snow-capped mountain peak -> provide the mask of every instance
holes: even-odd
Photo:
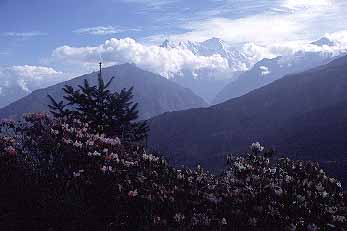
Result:
[[[186,41],[174,42],[167,39],[162,43],[161,47],[170,48],[179,48],[191,50],[194,54],[199,55],[208,56],[216,54],[220,54],[223,55],[227,53],[230,48],[231,47],[227,45],[227,43],[220,39],[215,37],[210,39],[209,39],[202,42]]]
[[[226,42],[219,38],[213,37],[213,38],[206,40],[202,42],[189,41],[174,42],[169,40],[165,40],[160,47],[171,48],[189,49],[194,55],[203,56],[208,56],[219,55],[227,60],[231,71],[244,71],[251,67],[255,63],[251,63],[251,60],[243,53],[241,49],[235,48],[230,45]]]
[[[318,46],[327,46],[331,47],[336,45],[337,44],[333,41],[326,37],[322,37],[322,38],[316,41],[311,43],[312,44]]]

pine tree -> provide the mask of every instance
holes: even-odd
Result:
[[[58,103],[52,96],[48,95],[51,101],[51,105],[49,107],[53,116],[57,118],[66,117],[74,119],[78,119],[89,124],[90,127],[97,133],[106,135],[109,137],[117,137],[126,142],[142,142],[147,138],[148,127],[146,121],[142,122],[137,121],[139,112],[137,103],[132,102],[133,96],[133,88],[127,89],[123,89],[119,92],[111,92],[107,89],[114,80],[114,76],[107,82],[105,83],[102,76],[101,62],[100,65],[100,71],[98,75],[98,82],[97,86],[91,86],[87,80],[84,80],[84,85],[79,85],[77,91],[71,86],[67,85],[62,89],[65,93],[64,99],[65,99],[67,103],[62,101]]]

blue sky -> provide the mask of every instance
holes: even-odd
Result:
[[[64,65],[65,61],[84,60],[87,53],[98,49],[90,49],[105,45],[110,38],[121,39],[129,37],[144,46],[159,44],[167,38],[174,40],[193,40],[200,41],[213,37],[219,37],[234,45],[252,42],[258,44],[265,45],[284,42],[313,40],[330,33],[347,30],[347,4],[345,0],[190,0],[46,0],[0,0],[0,67],[21,66],[26,65],[52,67],[59,72],[77,73],[79,71],[71,69],[71,65]],[[127,40],[125,44],[135,44]],[[58,52],[60,59],[55,57]]]

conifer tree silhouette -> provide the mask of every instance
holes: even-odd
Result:
[[[99,63],[100,67],[96,86],[91,86],[88,80],[85,79],[83,85],[79,85],[77,91],[71,86],[67,85],[62,89],[65,93],[64,97],[65,101],[57,102],[52,96],[48,95],[51,101],[51,105],[49,105],[50,111],[54,117],[59,118],[64,117],[68,117],[72,119],[78,119],[89,124],[92,129],[97,133],[104,134],[109,137],[118,137],[124,142],[144,142],[147,136],[148,128],[146,121],[138,121],[138,104],[133,102],[133,87],[127,89],[123,89],[119,92],[112,92],[108,89],[110,85],[115,78],[113,77],[105,83],[102,76],[102,63]]]

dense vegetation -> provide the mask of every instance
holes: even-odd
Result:
[[[2,134],[0,141],[0,230],[84,230],[263,230],[347,230],[346,212],[341,184],[338,180],[329,177],[316,163],[308,161],[294,161],[287,159],[273,159],[273,151],[264,149],[259,143],[252,144],[250,152],[239,157],[227,156],[225,171],[216,177],[198,166],[194,169],[174,169],[161,157],[147,152],[143,146],[146,130],[146,123],[136,121],[137,115],[136,104],[131,103],[131,90],[118,93],[108,92],[100,74],[98,87],[90,87],[87,82],[77,91],[66,86],[66,98],[70,104],[66,105],[53,101],[53,116],[42,113],[28,114],[19,122],[4,120],[1,124]]]

